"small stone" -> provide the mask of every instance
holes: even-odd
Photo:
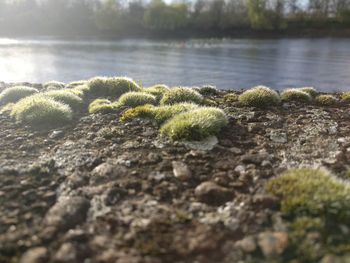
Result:
[[[61,246],[58,250],[54,256],[54,262],[73,262],[77,262],[77,251],[73,244],[71,243],[65,243],[61,245]]]
[[[278,207],[279,205],[279,199],[276,197],[272,195],[266,194],[258,194],[253,197],[253,204],[254,204],[260,207],[265,208],[274,209]]]
[[[95,183],[101,183],[122,177],[127,173],[127,168],[119,164],[113,163],[115,162],[111,160],[101,164],[94,168],[92,172],[92,178]]]
[[[231,150],[229,151],[235,154],[237,154],[237,155],[242,153],[242,150],[236,147],[232,147],[228,150]]]
[[[48,212],[45,217],[44,223],[49,226],[55,227],[56,230],[67,230],[75,226],[85,220],[88,209],[90,205],[88,199],[81,197],[62,197],[56,203]]]
[[[248,153],[242,156],[241,158],[242,162],[246,163],[250,163],[258,165],[260,165],[264,160],[268,160],[270,157],[268,153],[266,152],[261,152],[257,153]]]
[[[172,163],[174,176],[180,180],[183,181],[189,180],[191,177],[191,172],[187,165],[184,163],[180,161],[173,161]]]
[[[288,234],[284,232],[265,232],[260,234],[259,233],[258,242],[259,246],[265,257],[269,258],[271,257],[275,257],[280,255],[285,251],[289,244]]]
[[[228,189],[220,186],[212,182],[204,182],[197,186],[195,190],[195,194],[199,201],[209,204],[214,205],[219,205],[231,200],[235,194]]]
[[[241,240],[236,242],[236,246],[242,250],[247,253],[251,253],[255,251],[257,247],[256,243],[253,237],[249,236],[250,237],[245,237],[245,238]]]
[[[37,248],[32,248],[28,250],[28,251],[24,253],[20,260],[20,263],[44,263],[48,262],[48,250],[44,247],[35,247]]]
[[[273,130],[273,131],[270,132],[270,138],[273,142],[278,143],[282,143],[280,144],[287,143],[288,139],[287,138],[287,134],[283,132]]]
[[[51,132],[49,136],[50,139],[55,139],[62,138],[64,134],[65,133],[61,130],[56,130],[52,132]]]

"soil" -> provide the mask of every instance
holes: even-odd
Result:
[[[265,183],[285,170],[294,167],[324,167],[344,179],[347,175],[350,153],[350,114],[348,106],[340,104],[330,107],[322,107],[314,105],[286,104],[268,109],[241,107],[236,103],[223,101],[226,91],[211,97],[229,115],[229,124],[219,135],[202,142],[172,142],[160,136],[156,124],[148,120],[136,120],[126,123],[119,123],[120,112],[116,113],[90,115],[82,110],[70,125],[57,129],[38,131],[17,123],[5,115],[0,116],[0,262],[84,262],[88,263],[101,262],[135,263],[152,262],[199,262],[289,262],[291,258],[288,237],[288,222],[279,211],[279,199],[265,192]],[[295,258],[293,262],[302,262]]]

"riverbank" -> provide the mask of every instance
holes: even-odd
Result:
[[[229,123],[218,135],[203,142],[173,142],[159,135],[157,125],[149,120],[138,119],[125,123],[119,121],[122,112],[89,115],[85,109],[78,114],[70,125],[47,131],[36,131],[15,122],[6,115],[0,115],[0,262],[6,262],[103,262],[273,262],[307,262],[305,253],[314,253],[313,248],[298,247],[290,221],[280,210],[280,199],[265,190],[266,182],[290,168],[308,167],[327,169],[338,177],[348,181],[348,172],[350,139],[349,135],[350,123],[348,105],[340,103],[327,107],[310,104],[287,103],[266,109],[243,107],[236,101],[225,99],[229,91],[221,91],[217,94],[205,96],[227,113]],[[303,242],[314,245],[320,242],[317,230],[307,234]],[[326,248],[313,256],[319,260],[335,259]],[[332,94],[339,98],[341,94]]]

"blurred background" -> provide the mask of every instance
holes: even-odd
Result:
[[[67,82],[99,75],[128,75],[144,85],[159,83],[171,85],[195,85],[212,84],[224,89],[240,89],[262,84],[278,89],[293,86],[314,86],[319,89],[329,91],[349,89],[350,81],[350,0],[176,0],[172,1],[112,0],[0,0],[0,81],[11,82],[19,82],[23,81],[40,82],[55,80]]]

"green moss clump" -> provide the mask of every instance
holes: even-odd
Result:
[[[42,95],[53,99],[57,101],[68,105],[73,109],[77,109],[82,106],[83,101],[82,100],[79,96],[76,95],[71,92],[64,90],[53,90],[43,93]]]
[[[65,83],[56,81],[48,81],[50,82],[46,82],[43,86],[44,90],[48,91],[51,90],[58,90],[63,89],[66,85]]]
[[[156,107],[152,105],[146,105],[137,107],[133,109],[130,109],[124,112],[120,119],[121,121],[125,121],[130,120],[137,118],[146,118],[155,120],[159,124],[163,123],[169,119],[177,115],[188,111],[193,110],[199,107],[198,105],[191,103],[181,103],[179,104],[169,105]]]
[[[200,87],[198,90],[198,91],[201,95],[208,96],[212,96],[217,95],[219,94],[219,90],[214,86],[208,85],[207,85]]]
[[[153,105],[157,104],[157,102],[156,97],[150,94],[143,92],[127,92],[120,97],[117,103],[119,107],[120,106],[124,106],[135,107],[144,105],[149,104]]]
[[[34,88],[25,86],[15,86],[6,89],[0,93],[0,105],[5,105],[9,103],[13,103],[18,101],[23,98],[27,97],[36,93],[38,93],[38,90]]]
[[[164,95],[160,102],[161,105],[170,105],[178,103],[188,102],[192,102],[197,104],[201,104],[203,101],[203,96],[193,89],[181,87],[176,87],[178,88],[173,88],[164,94]]]
[[[252,88],[242,93],[239,97],[239,101],[242,105],[247,106],[263,108],[270,106],[274,106],[279,104],[280,102],[280,98],[277,92],[267,87],[263,86],[259,86]]]
[[[237,94],[233,93],[229,93],[224,96],[224,101],[229,103],[236,102],[238,101],[239,97]]]
[[[321,96],[317,96],[315,100],[317,104],[324,106],[331,106],[336,104],[337,102],[337,98],[331,95],[319,95]]]
[[[298,258],[302,262],[317,262],[327,254],[332,254],[343,255],[350,252],[350,241],[347,234],[344,233],[344,229],[349,229],[350,225],[350,187],[348,183],[333,176],[326,171],[321,170],[303,169],[286,171],[280,176],[270,180],[267,184],[267,191],[281,198],[281,210],[285,215],[285,219],[291,221],[289,235],[292,243],[290,253],[294,258]]]
[[[115,103],[112,103],[110,100],[106,99],[97,99],[90,103],[88,110],[90,114],[103,113],[110,113],[116,111],[117,108]]]
[[[350,217],[350,189],[348,185],[332,176],[328,173],[321,170],[302,169],[298,170],[291,170],[276,178],[269,181],[267,185],[267,189],[269,192],[282,198],[281,209],[285,214],[300,216],[320,216],[329,219],[329,221],[340,222],[348,224]]]
[[[11,112],[11,116],[15,117],[17,121],[25,123],[38,128],[49,127],[53,127],[65,124],[72,120],[72,111],[69,106],[42,95],[34,95],[25,98],[16,103],[13,107]]]
[[[287,102],[295,102],[304,103],[308,103],[312,101],[312,97],[309,95],[310,94],[299,89],[286,89],[281,93],[281,97],[282,101]]]
[[[180,114],[175,116],[169,120],[162,126],[160,130],[161,134],[165,135],[174,140],[200,140],[212,135],[217,135],[222,128],[226,126],[228,122],[225,113],[221,110],[217,108],[207,107],[200,107],[200,108]]]
[[[313,97],[313,98],[317,96],[318,93],[315,88],[311,87],[301,87],[303,88],[299,88],[297,89],[307,93],[312,97]]]
[[[118,97],[127,92],[134,91],[139,91],[143,90],[141,88],[136,82],[129,78],[125,77],[114,77],[110,78],[102,77],[96,77],[94,78],[93,78],[88,81],[88,85],[90,89],[90,93],[94,95],[101,96],[109,96]]]
[[[15,104],[16,103],[9,103],[4,106],[0,108],[0,114],[9,115],[10,115],[11,112]]]
[[[350,91],[348,92],[344,92],[341,97],[341,101],[347,103],[349,103],[350,101]]]
[[[77,81],[74,81],[69,83],[64,87],[67,89],[72,89],[79,86],[85,85],[87,84],[87,80],[81,80]]]
[[[158,84],[153,86],[152,86],[148,88],[144,88],[142,91],[150,94],[156,97],[158,102],[159,101],[160,101],[165,93],[171,89],[166,85],[162,84]]]

